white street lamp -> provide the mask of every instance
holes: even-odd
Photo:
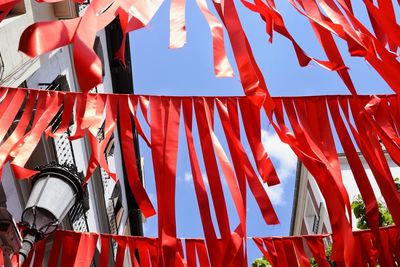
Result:
[[[82,187],[82,180],[75,167],[70,165],[60,165],[54,162],[39,168],[40,172],[33,177],[33,187],[25,209],[22,214],[21,222],[26,228],[22,246],[19,252],[20,256],[20,265],[25,260],[33,246],[34,242],[39,240],[52,233],[56,230],[59,224],[64,218],[75,203],[82,201],[85,193]]]

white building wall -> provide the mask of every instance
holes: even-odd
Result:
[[[30,59],[18,50],[19,39],[24,29],[36,21],[55,20],[53,4],[37,3],[33,0],[24,0],[26,12],[22,15],[18,15],[7,18],[0,23],[0,52],[5,66],[4,73],[0,82],[0,86],[5,86],[16,87],[26,81],[28,88],[39,88],[39,83],[50,83],[59,75],[65,75],[71,91],[79,91],[79,88],[74,71],[71,46],[66,46],[36,58]],[[16,219],[19,220],[25,202],[30,188],[21,188],[20,183],[16,182],[8,164],[3,169],[3,185],[7,193],[8,207]],[[99,215],[98,206],[98,201],[105,201],[106,206],[115,186],[114,180],[110,179],[104,189],[104,199],[97,199],[93,196],[99,197],[99,187],[90,182],[88,186],[90,198],[89,203],[90,207],[87,218],[90,231],[97,232],[106,229],[100,225],[108,224],[103,215]],[[110,169],[115,172],[120,180],[121,189],[122,193],[121,200],[124,211],[118,231],[119,234],[123,234],[126,230],[126,226],[128,215],[128,207],[125,192],[125,186],[123,177],[122,156],[117,128],[114,133],[115,145],[114,154],[108,158]],[[103,50],[105,69],[105,73],[102,84],[97,87],[98,93],[113,93],[111,75],[109,64],[105,29],[98,33],[102,46]],[[78,171],[86,172],[90,150],[86,141],[82,139],[71,141]],[[98,179],[101,177],[93,177]]]
[[[51,83],[59,74],[66,75],[67,80],[70,87],[71,91],[78,91],[76,87],[76,78],[73,72],[73,66],[71,60],[72,53],[69,47],[63,47],[52,54],[43,66],[33,74],[27,81],[28,88],[38,88],[40,83]],[[102,93],[112,93],[112,84],[107,52],[107,45],[104,29],[98,33],[103,49],[105,69],[105,73],[103,83],[97,86],[97,92]],[[82,139],[72,141],[78,171],[86,172],[88,161],[88,144]],[[93,198],[94,192],[93,183],[89,182],[90,206],[88,213],[88,222],[90,231],[99,232],[102,228],[99,224],[108,222],[102,222],[96,214],[97,201],[104,201]],[[122,162],[117,130],[115,130],[114,136],[115,142],[114,155],[108,158],[111,171],[116,172],[118,178],[121,178],[120,181],[122,192],[125,192],[122,164],[116,164],[116,162]],[[116,183],[111,179],[104,186],[104,199],[108,204],[108,199],[110,199]],[[120,232],[124,232],[124,226],[127,219],[127,212],[124,213],[120,225],[121,227]],[[127,211],[126,195],[122,193],[122,203],[125,211]]]
[[[114,131],[114,154],[107,159],[109,164],[110,170],[116,173],[116,175],[119,180],[122,192],[125,192],[125,185],[123,177],[124,177],[122,162],[122,153],[120,147],[120,142],[117,127]],[[105,69],[104,67],[105,75],[103,79],[103,83],[96,88],[99,93],[113,93],[113,89],[112,85],[111,74],[108,51],[107,50],[107,45],[105,30],[101,30],[97,35],[99,37],[102,44]],[[128,218],[128,208],[127,201],[125,193],[122,193],[122,204],[124,211],[118,231],[118,234],[124,234],[126,222]],[[110,198],[115,185],[112,181],[113,186],[108,186],[105,190],[105,199],[107,200]]]
[[[28,88],[39,88],[39,83],[50,83],[59,75],[65,75],[71,90],[72,91],[77,91],[75,84],[76,84],[76,79],[72,68],[71,59],[72,53],[69,46],[63,47],[49,54],[48,60],[42,64],[40,68],[30,77],[26,80]],[[87,150],[85,140],[81,139],[71,141],[73,149],[78,172],[86,173],[88,162]],[[99,219],[96,212],[97,206],[96,199],[94,199],[93,185],[90,181],[88,185],[89,195],[89,204],[90,208],[87,214],[87,220],[90,231],[99,232],[101,228],[100,223],[103,223]]]
[[[349,198],[351,203],[356,196],[360,193],[356,183],[352,172],[346,158],[344,156],[340,158],[340,166],[342,171],[342,175],[343,183],[348,193]],[[311,186],[312,192],[306,192],[313,194],[318,205],[321,202],[325,204],[325,201],[320,190],[319,189],[315,180],[309,172],[304,168],[301,169],[305,171],[301,179],[308,180]],[[361,159],[365,170],[373,189],[376,199],[380,201],[384,201],[382,194],[370,168],[364,158],[363,159],[361,155]],[[400,177],[400,167],[398,166],[387,156],[387,160],[393,177]],[[323,221],[327,228],[330,233],[331,227],[326,209],[321,214],[321,219],[320,226],[322,221]],[[357,229],[357,222],[353,212],[352,213],[352,223],[353,229]],[[308,220],[304,220],[307,222],[307,229],[312,229],[312,221]],[[308,201],[311,201],[309,195],[308,197]]]
[[[36,71],[47,59],[49,55],[38,57],[33,59],[29,58],[22,53],[18,51],[19,40],[21,35],[25,28],[34,23],[37,11],[44,20],[54,19],[54,14],[50,4],[39,5],[35,1],[27,0],[23,0],[25,8],[25,13],[19,15],[9,16],[0,23],[0,55],[4,65],[4,72],[0,81],[0,86],[4,86],[17,87]],[[3,167],[2,174],[2,183],[6,193],[8,209],[17,221],[19,221],[26,201],[28,196],[24,187],[24,183],[15,180],[9,164],[7,164]]]
[[[55,20],[52,4],[42,3],[40,4],[35,1],[28,0],[24,0],[25,8],[25,13],[23,14],[7,17],[0,24],[0,35],[1,39],[0,44],[0,56],[2,57],[5,67],[3,77],[0,82],[0,85],[5,86],[18,86],[36,71],[42,64],[46,62],[48,56],[46,55],[31,59],[21,52],[18,51],[19,40],[22,33],[28,26],[32,24],[40,18],[40,20]]]

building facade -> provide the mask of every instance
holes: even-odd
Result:
[[[31,59],[18,50],[19,39],[24,29],[34,22],[67,18],[73,18],[83,14],[89,3],[77,4],[71,0],[54,3],[38,3],[33,0],[22,0],[0,24],[0,86],[13,87],[40,88],[44,90],[79,91],[79,86],[74,70],[71,46],[62,47],[44,55]],[[107,160],[111,170],[115,173],[120,180],[116,183],[99,167],[88,184],[88,202],[84,205],[74,207],[61,224],[60,228],[78,231],[85,231],[126,235],[142,235],[141,214],[135,204],[127,182],[125,180],[123,162],[117,128],[106,150]],[[67,163],[75,166],[79,172],[85,173],[90,155],[90,147],[88,141],[84,138],[70,141],[66,133],[59,138],[46,140],[42,139],[28,163],[28,167],[33,168],[54,161],[62,164]],[[113,48],[114,44],[110,44],[110,40],[121,38],[110,36],[117,30],[114,22],[114,26],[99,31],[96,38],[94,49],[102,61],[103,65],[103,83],[92,90],[99,93],[112,93],[116,91],[115,86],[116,75],[123,75],[130,84],[130,93],[133,93],[132,76],[130,65],[122,71],[118,71],[114,59]],[[18,223],[32,188],[29,180],[17,180],[13,175],[10,166],[6,165],[2,171],[2,182],[7,200],[7,208]]]
[[[326,207],[325,201],[320,191],[314,178],[306,168],[299,162],[297,168],[294,195],[290,234],[291,235],[299,235],[322,234],[331,233],[332,231]],[[353,175],[347,160],[344,154],[339,154],[339,160],[343,182],[349,196],[350,202],[354,200],[356,196],[360,194]],[[367,163],[361,155],[359,155],[374,192],[377,200],[383,201],[383,198],[379,188],[374,178],[371,170]],[[400,177],[400,167],[398,166],[390,160],[389,156],[386,156],[393,177]],[[354,230],[356,230],[357,221],[352,211],[352,225]]]

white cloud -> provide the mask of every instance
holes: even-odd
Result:
[[[279,206],[283,206],[287,203],[286,202],[284,198],[284,192],[283,185],[281,184],[270,187],[267,187],[266,190],[269,197],[273,205]]]
[[[193,182],[193,176],[191,171],[185,171],[183,178],[180,176],[178,177],[178,181],[181,181],[192,184]],[[209,183],[208,182],[207,175],[205,171],[204,170],[201,174],[203,178],[203,180],[206,186],[208,186]]]
[[[185,172],[184,177],[184,181],[187,182],[191,182],[193,181],[193,177],[191,172]]]
[[[274,132],[262,130],[262,142],[272,160],[276,169],[278,175],[281,181],[281,184],[271,187],[267,187],[267,192],[273,204],[278,205],[285,205],[286,203],[284,197],[284,193],[285,195],[283,184],[290,178],[294,177],[297,164],[297,158],[290,146],[284,143],[280,140],[278,135]]]
[[[268,153],[271,158],[273,159],[275,167],[282,182],[293,175],[296,169],[297,163],[297,158],[290,146],[286,144],[281,141],[276,133],[267,131],[262,129],[262,142]]]

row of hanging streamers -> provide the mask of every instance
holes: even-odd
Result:
[[[42,266],[46,262],[48,267],[63,266],[90,267],[93,261],[97,262],[100,267],[106,267],[111,263],[117,267],[127,266],[140,267],[152,267],[165,266],[163,262],[162,251],[158,245],[158,238],[126,236],[63,231],[57,231],[51,241],[44,239],[35,244],[27,259],[21,267],[34,266]],[[255,237],[251,238],[260,251],[273,267],[286,267],[293,266],[310,267],[312,259],[320,266],[329,267],[332,261],[325,248],[324,242],[328,242],[330,235],[312,235],[310,236],[268,237]],[[400,262],[400,251],[398,246],[399,232],[397,228],[391,227],[378,229],[379,245],[370,230],[353,232],[358,249],[353,251],[358,266],[380,266],[384,267],[395,266]],[[199,266],[204,267],[215,266],[213,261],[216,256],[207,246],[205,239],[183,239],[177,238],[176,250],[170,256],[174,258],[174,266],[181,267],[194,267]],[[240,257],[232,266],[248,266],[246,260]],[[218,252],[222,252],[223,240],[217,239]],[[45,259],[46,247],[50,247],[49,257]],[[341,262],[335,261],[336,266],[346,266]],[[12,261],[18,266],[17,260],[15,256]]]
[[[117,0],[111,2],[107,0],[93,0],[83,15],[77,18],[53,21],[37,22],[28,27],[23,33],[20,40],[19,50],[32,58],[66,45],[72,44],[75,69],[81,92],[87,92],[102,82],[101,62],[93,49],[96,33],[108,25],[114,18],[118,17],[124,36],[119,51],[115,54],[124,66],[126,39],[127,33],[147,26],[162,4],[163,0],[149,1]],[[217,77],[233,77],[233,71],[227,56],[224,35],[224,28],[228,34],[244,91],[246,95],[269,96],[264,79],[252,53],[251,47],[241,24],[240,19],[233,0],[212,1],[220,20],[213,14],[204,0],[196,0],[197,5],[208,23],[212,39],[214,72]],[[172,0],[170,7],[170,48],[180,48],[186,43],[185,0]],[[0,22],[19,0],[0,3]],[[60,0],[40,0],[40,2],[55,2]],[[53,35],[61,36],[56,39],[48,37]]]
[[[149,217],[157,213],[139,178],[134,147],[134,128],[151,150],[157,198],[158,228],[160,245],[170,267],[174,265],[175,258],[171,256],[177,248],[176,215],[175,209],[178,145],[185,137],[188,153],[184,155],[189,158],[193,179],[193,183],[207,247],[213,254],[221,246],[227,255],[235,255],[245,245],[247,185],[255,199],[266,224],[273,225],[279,221],[266,191],[266,186],[273,187],[280,182],[271,159],[264,147],[261,138],[261,121],[267,118],[283,143],[288,144],[299,159],[313,176],[326,202],[333,233],[333,259],[352,265],[356,259],[352,252],[356,245],[356,240],[352,233],[351,210],[348,194],[343,183],[337,148],[342,147],[366,207],[367,222],[378,241],[379,216],[377,200],[371,185],[370,178],[376,181],[396,225],[400,225],[400,197],[388,165],[387,156],[398,165],[400,161],[400,138],[399,96],[395,95],[361,96],[277,97],[263,103],[267,117],[247,97],[184,97],[71,93],[28,89],[0,88],[0,168],[8,161],[18,179],[28,178],[36,172],[24,167],[43,134],[47,137],[58,137],[70,128],[70,140],[87,137],[92,150],[86,174],[85,183],[89,181],[95,169],[100,166],[114,179],[118,179],[108,166],[104,151],[115,130],[119,127],[122,153],[127,169],[129,185],[144,216]],[[232,198],[239,225],[231,225],[227,208],[226,193]],[[363,166],[361,155],[370,167],[373,177],[369,178]],[[227,258],[212,257],[213,265],[220,266]],[[214,127],[214,123],[218,120],[221,127],[219,132]],[[212,219],[213,211],[216,216],[217,230]],[[181,122],[184,129],[182,139],[179,130]],[[99,128],[103,133],[102,139],[98,137]],[[205,166],[205,175],[200,169]],[[224,183],[228,190],[223,192]],[[229,257],[232,261],[241,259]]]
[[[274,0],[258,0],[252,1],[240,0],[247,8],[259,14],[266,24],[266,32],[270,37],[272,43],[274,31],[287,39],[292,43],[299,62],[300,66],[307,66],[311,60],[326,69],[336,71],[352,94],[357,94],[354,85],[334,37],[342,39],[347,45],[347,51],[351,56],[364,58],[386,82],[394,92],[400,93],[400,64],[398,60],[398,48],[400,44],[400,28],[395,17],[399,2],[394,4],[392,0],[384,1],[377,1],[364,0],[364,9],[361,3],[358,11],[358,17],[354,11],[350,0],[288,0],[294,9],[310,23],[316,37],[327,57],[327,61],[319,60],[307,55],[289,31],[284,22],[285,14],[280,13]],[[369,21],[362,21],[361,16],[368,13]]]
[[[152,155],[157,196],[158,231],[160,235],[160,244],[164,257],[173,262],[164,262],[168,266],[174,266],[174,258],[170,256],[176,249],[176,216],[175,212],[177,155],[178,151],[179,129],[182,114],[192,171],[196,196],[202,223],[208,246],[218,248],[217,232],[212,222],[210,209],[212,201],[222,242],[227,255],[236,253],[245,246],[246,228],[246,199],[247,183],[260,209],[266,224],[278,224],[279,222],[266,191],[265,182],[269,186],[277,185],[279,180],[272,162],[261,141],[261,125],[260,112],[245,98],[180,97],[74,93],[70,92],[51,92],[43,90],[25,89],[1,88],[1,146],[1,167],[9,161],[16,177],[22,180],[31,177],[36,171],[24,167],[44,134],[46,138],[60,136],[69,130],[69,140],[75,140],[87,136],[91,149],[91,153],[85,176],[84,184],[89,181],[97,167],[101,167],[116,181],[116,175],[110,169],[107,162],[105,150],[117,127],[120,128],[121,150],[127,171],[129,185],[140,208],[146,218],[157,213],[145,190],[138,173],[134,143],[134,128],[150,148]],[[225,195],[222,186],[225,182],[234,201],[235,210],[239,219],[239,224],[232,229],[229,221]],[[239,111],[243,116],[246,137],[253,153],[247,154],[240,136],[240,120]],[[201,152],[196,150],[192,124],[195,119],[198,134],[201,139]],[[223,128],[222,136],[214,131],[214,120],[219,117]],[[229,152],[224,149],[220,141],[223,136],[227,139]],[[200,154],[206,169],[206,178],[200,170],[200,158]],[[215,258],[215,266],[220,265],[225,257]],[[210,185],[211,200],[209,198],[205,182]],[[145,126],[149,128],[150,137],[146,135]],[[144,124],[139,120],[138,115],[143,118]],[[103,137],[98,138],[100,130]],[[233,160],[228,159],[230,154]]]
[[[330,235],[309,235],[307,236],[271,237],[264,238],[252,237],[257,246],[271,265],[280,267],[283,266],[312,266],[310,259],[311,255],[317,265],[329,267],[333,264],[336,266],[348,266],[347,263],[340,261],[334,261],[328,252],[326,243],[329,243]],[[398,244],[399,240],[399,233],[397,228],[380,228],[376,233],[372,234],[370,230],[364,231],[355,231],[353,234],[357,248],[353,251],[355,260],[355,266],[383,266],[396,266],[400,259],[400,252]],[[379,236],[379,241],[375,238]]]
[[[397,51],[400,44],[400,29],[396,19],[396,7],[391,0],[374,2],[370,0],[364,0],[365,9],[361,12],[367,12],[370,26],[356,15],[349,0],[288,0],[293,8],[309,21],[318,41],[326,54],[328,60],[320,60],[310,56],[304,51],[285,25],[285,14],[281,14],[273,0],[257,0],[253,2],[242,0],[241,4],[260,15],[266,24],[266,31],[272,43],[274,31],[288,39],[293,45],[300,66],[307,66],[311,61],[330,71],[336,71],[352,94],[357,94],[356,90],[340,51],[336,43],[335,36],[346,42],[348,52],[351,56],[364,58],[396,93],[400,93],[400,68]],[[68,44],[73,44],[73,54],[76,72],[81,90],[87,92],[101,82],[101,61],[93,50],[96,32],[102,29],[118,16],[125,36],[128,32],[146,27],[164,1],[158,0],[150,2],[146,1],[118,0],[111,3],[106,0],[93,0],[82,16],[74,19],[40,22],[35,23],[26,29],[21,37],[19,49],[30,57],[34,57]],[[270,98],[265,81],[254,57],[233,0],[212,1],[220,20],[213,14],[204,0],[196,0],[197,4],[209,25],[212,38],[214,69],[216,77],[233,77],[233,71],[226,54],[224,35],[224,29],[228,34],[234,57],[245,94],[249,96],[257,96]],[[186,33],[185,0],[172,0],[170,6],[170,48],[181,48],[186,42]],[[19,0],[8,0],[0,4],[0,22]],[[125,37],[116,56],[124,65]],[[61,37],[56,39],[48,37],[55,34]],[[58,0],[46,0],[42,2],[54,2]],[[261,100],[251,99],[257,104]]]
[[[347,159],[356,183],[367,208],[367,219],[372,230],[378,240],[377,230],[379,226],[379,217],[377,201],[370,182],[357,152],[357,148],[370,167],[374,177],[385,200],[396,224],[400,224],[397,206],[400,202],[400,195],[394,182],[385,154],[387,153],[394,162],[398,162],[399,147],[398,142],[398,98],[395,94],[390,96],[354,97],[344,96],[281,98],[275,99],[275,105],[272,124],[283,141],[290,145],[296,154],[315,179],[325,199],[332,228],[334,241],[332,258],[338,261],[343,261],[350,266],[356,266],[354,251],[356,247],[355,238],[351,233],[352,227],[350,201],[342,180],[340,166],[334,141],[334,133],[336,133]],[[287,115],[292,130],[286,125],[284,119]]]
[[[102,82],[102,63],[93,49],[96,33],[107,26],[113,20],[118,17],[124,35],[119,49],[116,54],[116,58],[120,60],[121,64],[125,65],[126,33],[137,30],[147,26],[164,1],[160,0],[150,1],[117,0],[111,2],[107,0],[93,0],[81,17],[51,21],[40,21],[33,24],[26,29],[21,36],[19,49],[30,57],[35,57],[66,45],[73,45],[73,52],[74,64],[79,85],[82,92],[87,92]],[[233,71],[226,54],[223,24],[210,10],[205,0],[196,0],[197,5],[204,16],[209,26],[212,39],[214,66],[214,72],[217,77],[233,77]],[[172,0],[170,11],[170,48],[180,48],[186,43],[185,0]],[[0,22],[20,0],[11,1],[0,2]],[[221,2],[215,1],[214,4],[219,6],[221,17],[226,13],[221,11]],[[55,2],[63,0],[40,0],[38,2]],[[55,35],[61,38],[49,38]]]

